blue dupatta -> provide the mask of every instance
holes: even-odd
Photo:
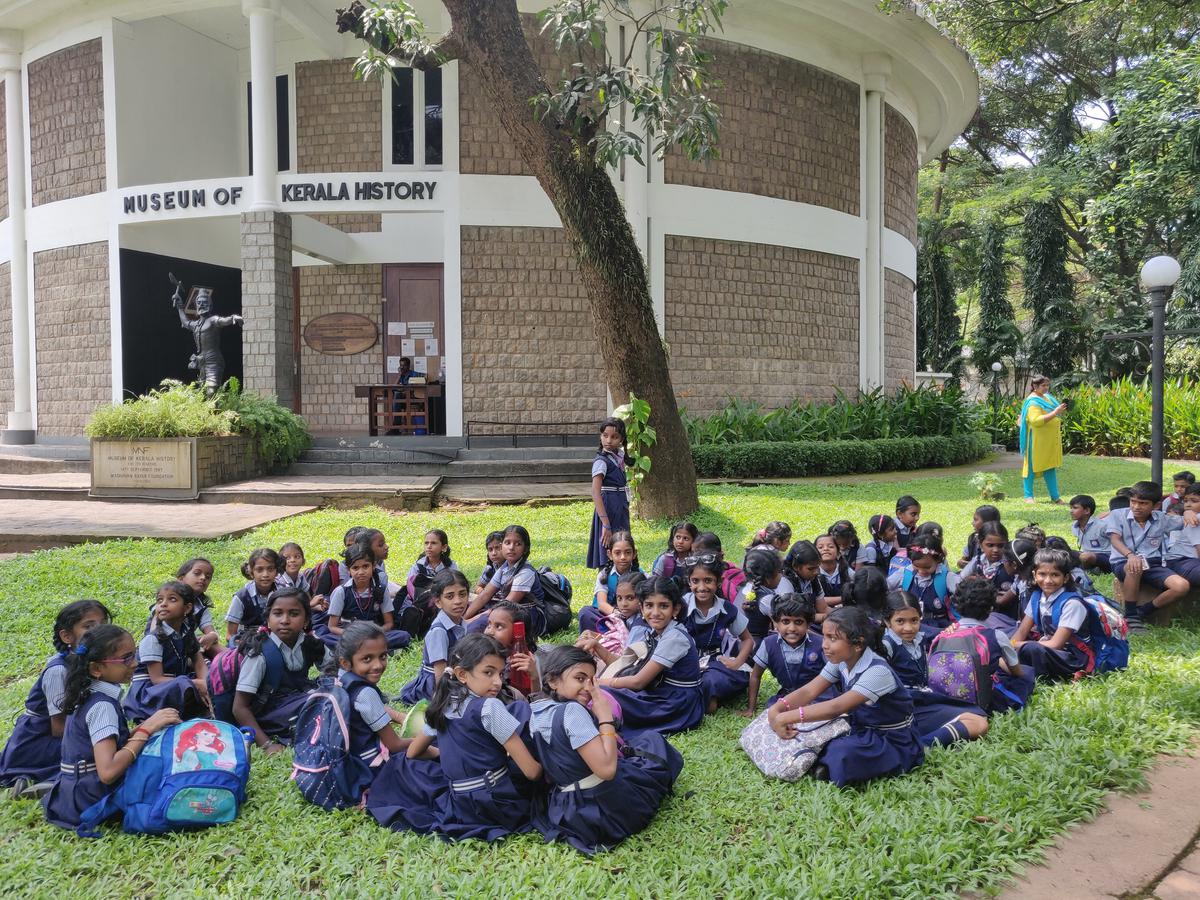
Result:
[[[1026,461],[1029,471],[1032,472],[1032,442],[1030,432],[1030,427],[1027,422],[1027,413],[1032,405],[1036,405],[1047,413],[1051,412],[1059,406],[1059,402],[1048,392],[1043,398],[1033,393],[1025,400],[1020,413],[1018,422],[1019,434],[1019,447],[1021,455]]]

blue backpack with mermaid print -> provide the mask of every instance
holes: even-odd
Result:
[[[250,766],[246,734],[229,723],[207,719],[193,719],[164,729],[151,737],[116,789],[84,811],[76,831],[81,837],[99,837],[98,825],[118,813],[123,813],[122,830],[129,833],[154,834],[197,829],[233,821],[245,799]]]

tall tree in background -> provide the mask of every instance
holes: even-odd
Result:
[[[1081,336],[1082,314],[1075,301],[1074,284],[1067,270],[1067,236],[1058,202],[1052,199],[1032,201],[1024,217],[1023,236],[1025,306],[1032,314],[1033,327],[1028,340],[1030,364],[1035,370],[1050,376],[1058,376],[1072,370],[1081,352]]]
[[[1004,363],[1015,355],[1021,334],[1015,323],[1014,311],[1009,298],[1009,276],[1005,253],[1005,236],[1003,227],[999,221],[993,219],[986,224],[983,230],[979,276],[979,315],[973,346],[972,359],[981,375],[989,371],[994,362]]]
[[[936,224],[928,226],[923,230],[917,262],[917,307],[916,312],[917,368],[957,374],[961,368],[960,320],[957,314],[955,289],[948,253],[940,228]]]
[[[339,31],[352,33],[367,44],[355,68],[360,77],[388,78],[395,63],[428,70],[457,59],[476,68],[491,106],[520,155],[553,204],[578,262],[611,395],[622,403],[631,393],[649,403],[657,441],[650,453],[653,465],[641,486],[638,510],[646,518],[680,517],[698,506],[695,470],[670,377],[667,353],[654,316],[646,265],[608,169],[628,156],[640,161],[678,146],[691,158],[704,158],[715,151],[717,113],[706,92],[708,55],[699,49],[699,39],[719,27],[728,0],[661,0],[635,8],[626,0],[556,0],[541,15],[542,33],[570,62],[550,84],[538,66],[523,30],[516,0],[441,0],[452,26],[434,43],[410,3],[396,0],[365,5],[357,1],[337,14]],[[626,27],[625,58],[614,55],[606,33],[611,21]]]

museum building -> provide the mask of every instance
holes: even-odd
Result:
[[[0,0],[0,119],[0,405],[7,443],[78,436],[96,406],[146,391],[167,377],[187,379],[192,340],[172,306],[171,273],[187,287],[211,287],[215,313],[244,315],[246,325],[220,333],[227,371],[250,389],[274,393],[304,416],[316,434],[359,434],[366,429],[361,387],[395,382],[403,356],[443,390],[445,434],[462,436],[472,423],[598,420],[610,407],[586,296],[556,214],[491,112],[478,74],[462,62],[428,74],[401,67],[391,83],[356,81],[351,67],[360,45],[335,29],[335,8],[347,0],[111,0]],[[709,413],[734,396],[773,406],[881,385],[888,389],[913,379],[917,168],[956,138],[976,109],[978,83],[970,60],[914,8],[884,15],[874,0],[735,0],[714,41],[720,158],[700,164],[675,152],[644,167],[630,159],[612,174],[648,263],[655,309],[681,405]],[[551,77],[563,67],[532,19],[545,0],[522,1],[535,57]],[[415,4],[435,31],[449,25],[439,2]],[[613,46],[629,37],[614,25]]]

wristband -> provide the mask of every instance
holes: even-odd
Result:
[[[786,696],[779,700],[776,705],[780,707],[784,711],[788,711],[791,709],[790,704]]]
[[[147,741],[152,735],[150,731],[143,726],[139,726],[133,730],[133,735],[137,735],[140,731],[141,732],[145,733]]]
[[[614,721],[610,720],[605,720],[607,721],[602,721],[597,723],[597,728],[602,727],[606,725],[616,727]]]
[[[805,709],[802,705],[798,709],[799,719],[797,724],[803,724],[805,721]]]

